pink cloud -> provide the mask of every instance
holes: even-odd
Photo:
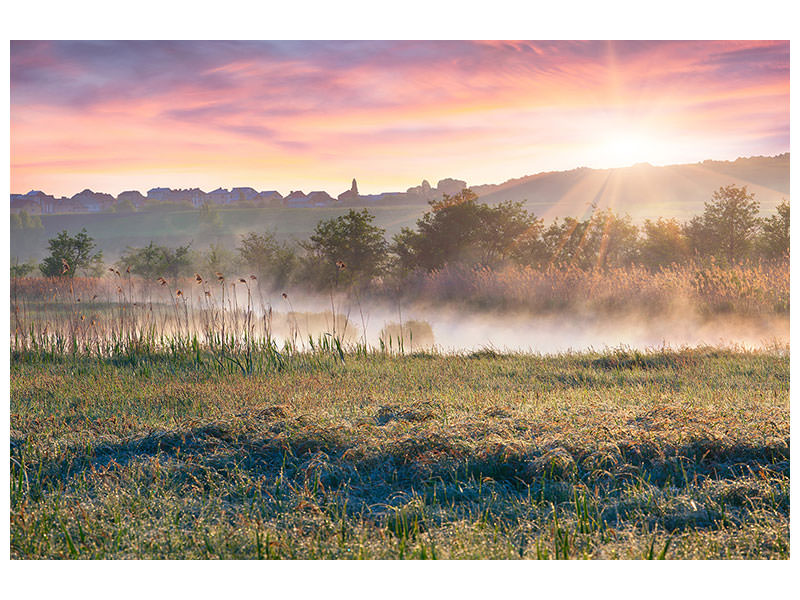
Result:
[[[524,172],[576,166],[594,155],[590,147],[612,122],[674,137],[673,148],[686,143],[700,153],[728,147],[738,153],[742,137],[752,141],[752,155],[788,151],[789,42],[547,42],[484,42],[13,42],[11,54],[12,183],[15,192],[38,186],[37,178],[47,177],[56,193],[75,193],[59,182],[58,174],[123,180],[134,172],[152,172],[154,178],[185,171],[203,171],[224,180],[231,172],[278,185],[291,182],[352,178],[354,168],[383,174],[373,185],[402,187],[432,173],[413,173],[422,154],[441,177],[474,171],[494,182],[516,168]],[[398,175],[389,174],[383,161],[390,155]]]

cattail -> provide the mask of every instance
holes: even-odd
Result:
[[[285,299],[288,299],[288,295],[286,293],[282,293],[282,297]]]
[[[244,278],[240,278],[239,281],[240,282],[244,284],[247,284],[247,282]]]
[[[203,280],[201,276],[197,273],[195,273],[195,277],[197,284],[202,284],[203,282]]]
[[[70,269],[69,265],[65,259],[61,258],[62,268],[61,274],[63,275],[63,274],[67,273]]]
[[[108,270],[109,271],[113,273],[114,273],[114,269],[113,267],[109,267]],[[63,258],[62,261],[63,263]]]
[[[215,274],[218,280],[220,281],[224,281],[224,277],[222,273],[218,272],[215,272]]]
[[[255,275],[251,274],[250,277],[251,280],[257,280],[257,277]]]
[[[167,285],[167,281],[162,277],[160,277],[156,280],[162,285],[160,286],[165,286]]]
[[[339,260],[340,261],[336,261],[336,266],[338,270],[343,270],[346,268],[346,264],[343,261]]]
[[[205,295],[207,296],[211,296],[211,293],[209,291],[205,291]]]
[[[176,292],[176,296],[178,297],[182,297],[183,295],[182,291],[181,290],[177,290]]]

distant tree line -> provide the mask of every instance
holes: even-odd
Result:
[[[173,248],[151,244],[143,248],[128,248],[116,263],[145,278],[190,276],[193,272],[254,272],[264,284],[276,287],[299,284],[325,289],[356,286],[363,289],[377,280],[401,282],[413,273],[437,271],[446,265],[463,264],[497,269],[510,264],[540,268],[567,266],[589,270],[641,265],[654,270],[676,263],[712,260],[722,267],[749,260],[774,259],[789,256],[789,204],[784,200],[777,208],[776,214],[760,219],[759,204],[746,187],[729,186],[718,189],[704,207],[704,212],[686,222],[670,219],[647,220],[639,227],[627,215],[621,216],[608,209],[596,209],[587,217],[557,219],[546,227],[543,221],[523,208],[522,202],[507,202],[492,206],[479,202],[477,196],[469,189],[433,202],[413,228],[404,228],[388,242],[385,230],[373,224],[374,216],[364,209],[319,222],[309,239],[298,244],[278,241],[273,232],[253,232],[243,235],[235,251],[214,244],[205,252],[193,251],[190,244]],[[65,231],[49,242],[51,255],[39,266],[43,276],[74,276],[76,272],[95,273],[103,258],[84,231],[73,239]],[[205,217],[210,231],[217,227],[218,216],[211,210]],[[65,261],[70,268],[62,273]]]

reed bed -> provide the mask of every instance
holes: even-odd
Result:
[[[745,316],[779,314],[788,314],[790,293],[789,262],[782,261],[743,263],[724,268],[710,261],[706,264],[691,263],[666,267],[653,271],[640,266],[587,270],[568,265],[552,265],[543,269],[513,266],[500,269],[449,266],[428,274],[420,273],[404,286],[406,298],[423,299],[427,301],[500,310],[527,310],[538,313],[589,312],[612,314],[625,312],[662,314],[677,308],[689,308],[703,315],[730,313]]]
[[[247,372],[252,372],[256,360],[273,365],[281,361],[280,356],[305,351],[336,352],[342,359],[345,346],[358,350],[359,330],[348,314],[328,312],[299,312],[294,310],[290,296],[285,293],[278,296],[283,313],[273,307],[274,298],[262,291],[255,276],[233,278],[230,282],[221,272],[208,281],[200,275],[171,281],[162,277],[149,281],[110,269],[111,275],[105,278],[24,278],[12,282],[12,351],[16,358],[30,360],[37,356],[63,357],[68,355],[105,357],[122,356],[145,358],[158,354],[171,353],[200,362],[205,358],[221,364],[226,361]]]
[[[402,317],[401,304],[422,303],[494,312],[525,311],[538,315],[549,314],[608,316],[629,315],[661,316],[692,313],[702,319],[728,315],[749,318],[789,315],[789,270],[787,261],[744,263],[724,268],[711,261],[706,264],[675,265],[655,271],[636,266],[601,270],[584,270],[571,266],[553,266],[543,269],[512,267],[499,270],[450,266],[436,272],[412,276],[400,293],[388,282],[380,283],[368,293],[348,298],[346,290],[330,294],[330,310],[313,313],[294,310],[293,293],[278,293],[263,289],[255,275],[227,277],[220,272],[205,278],[198,273],[192,278],[147,280],[111,269],[105,278],[23,278],[12,281],[12,349],[19,353],[66,352],[103,355],[147,353],[167,349],[223,357],[246,355],[251,361],[253,352],[292,352],[331,348],[341,355],[350,348],[366,352],[368,348],[363,308],[373,299],[385,301],[388,294]],[[433,345],[433,335],[427,323],[405,324],[401,320],[386,324],[378,339],[378,351],[402,352]],[[350,316],[355,305],[362,324]],[[416,331],[416,344],[410,332]]]

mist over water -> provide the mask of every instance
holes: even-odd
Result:
[[[46,337],[58,330],[65,334],[75,332],[80,340],[111,338],[116,334],[154,329],[156,335],[187,335],[205,339],[211,330],[244,339],[249,327],[254,338],[272,337],[281,347],[287,341],[296,349],[308,349],[326,336],[335,336],[347,346],[358,343],[405,353],[432,349],[444,353],[463,353],[486,349],[505,352],[557,353],[622,348],[641,350],[710,346],[744,349],[789,348],[789,314],[730,314],[702,315],[690,302],[675,300],[670,310],[661,313],[595,312],[575,308],[556,313],[539,313],[532,311],[490,311],[455,305],[359,298],[348,294],[333,297],[290,289],[286,298],[280,291],[253,289],[237,283],[226,284],[224,310],[220,286],[198,286],[190,281],[180,282],[186,293],[178,300],[172,286],[141,285],[122,288],[108,280],[95,282],[69,296],[64,290],[54,293],[45,283],[33,281],[46,292],[46,302],[28,306],[23,299],[20,314],[12,312],[12,324],[22,323],[16,329],[24,335],[32,325]]]
[[[347,315],[348,333],[362,342],[365,330],[367,345],[377,346],[387,325],[391,325],[396,337],[399,325],[414,328],[414,322],[431,325],[433,340],[414,332],[409,345],[408,332],[404,332],[404,351],[413,351],[433,348],[445,352],[468,352],[489,348],[502,352],[555,353],[625,347],[641,350],[703,346],[732,347],[753,349],[789,345],[789,317],[772,315],[751,317],[731,316],[704,317],[689,310],[662,316],[587,314],[562,313],[558,314],[508,313],[484,312],[466,309],[454,309],[425,305],[400,306],[376,305],[370,301],[369,307],[362,307],[363,321],[357,306],[336,304],[336,313]],[[331,310],[330,300],[305,299],[294,303],[293,310],[316,312]]]

